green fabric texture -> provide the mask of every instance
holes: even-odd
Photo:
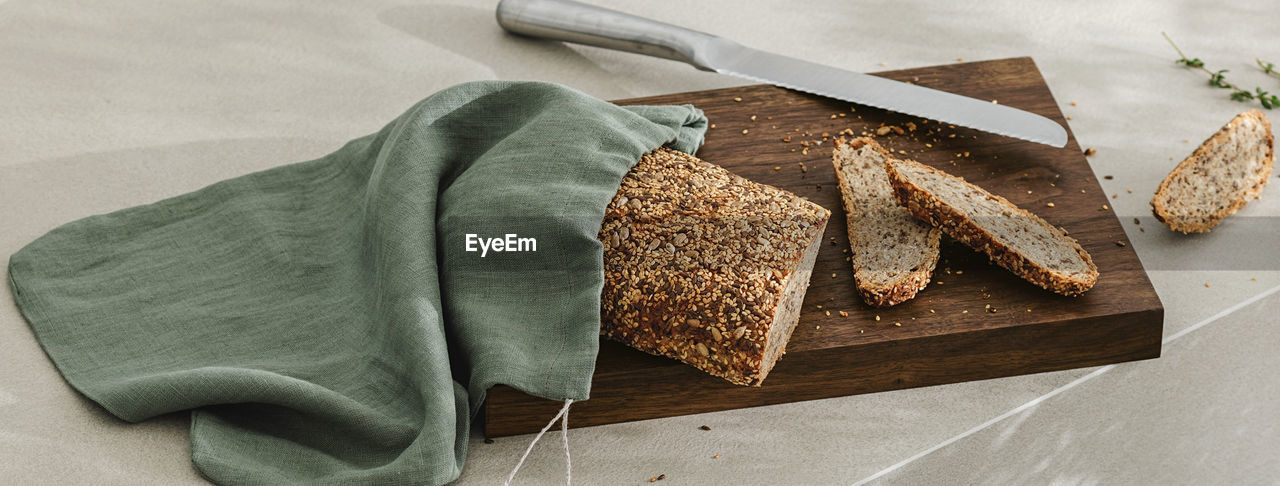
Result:
[[[207,479],[224,484],[440,484],[458,477],[464,461],[470,421],[489,387],[501,383],[549,399],[587,399],[598,345],[599,298],[603,283],[602,247],[595,239],[607,204],[625,174],[643,154],[664,144],[691,153],[701,144],[707,120],[692,106],[619,107],[559,85],[527,82],[478,82],[459,85],[432,95],[375,134],[352,141],[328,156],[227,180],[186,195],[69,223],[35,240],[10,258],[9,275],[15,298],[44,349],[71,385],[125,421],[138,421],[177,410],[192,409],[192,460]],[[467,233],[491,239],[509,234],[536,238],[536,252],[465,252]]]

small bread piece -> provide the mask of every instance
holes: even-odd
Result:
[[[847,142],[842,138],[838,140],[832,156],[846,215],[855,285],[865,302],[872,307],[892,306],[912,298],[928,284],[939,257],[940,230],[925,224],[913,216],[895,200],[885,168],[886,161],[894,157],[873,140],[863,137]]]
[[[1069,296],[1081,295],[1096,283],[1098,272],[1089,254],[1073,239],[1041,218],[960,178],[913,161],[889,159],[886,168],[896,197],[913,215],[941,229],[953,238],[989,256],[991,260],[1026,280],[1050,291]]]
[[[601,334],[645,352],[677,359],[736,384],[759,386],[782,354],[796,324],[830,212],[791,193],[745,179],[687,154],[665,148],[646,154],[624,178],[606,212],[598,237],[603,244],[605,281],[601,297]]]
[[[1274,142],[1269,121],[1260,111],[1250,110],[1237,116],[1204,142],[1169,174],[1159,186],[1151,203],[1155,217],[1173,230],[1185,233],[1209,231],[1227,217],[1245,206],[1249,200],[1259,198],[1274,166]]]

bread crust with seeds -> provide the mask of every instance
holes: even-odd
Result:
[[[995,263],[1037,286],[1066,296],[1078,296],[1093,287],[1098,277],[1098,271],[1089,254],[1075,240],[1041,218],[1016,206],[1006,199],[988,192],[960,178],[926,165],[908,160],[890,160],[886,166],[895,196],[902,205],[916,217],[941,229],[955,239],[978,251],[985,253]],[[1071,273],[1056,271],[1034,261],[1025,254],[1026,248],[1014,248],[994,235],[983,224],[904,176],[900,170],[912,168],[959,183],[978,197],[985,197],[1003,210],[1001,214],[992,216],[1019,220],[1024,225],[1038,225],[1042,231],[1056,239],[1049,244],[1063,244],[1081,260],[1086,270]]]
[[[645,352],[677,359],[736,384],[759,386],[783,352],[796,323],[830,211],[791,193],[745,179],[687,154],[664,148],[646,154],[626,176],[607,209],[598,238],[603,243],[605,280],[601,298],[601,334]]]
[[[842,195],[842,202],[845,209],[855,286],[865,302],[872,307],[892,306],[910,299],[927,286],[939,257],[940,231],[919,221],[896,201],[884,167],[885,161],[895,158],[871,138],[862,137],[849,141],[839,138],[833,151],[833,164]]]
[[[1207,233],[1224,219],[1245,206],[1250,199],[1257,199],[1268,181],[1274,165],[1274,140],[1269,119],[1258,110],[1250,110],[1235,117],[1205,141],[1161,182],[1150,204],[1156,218],[1173,230],[1185,233]],[[1231,158],[1228,162],[1244,166],[1232,168],[1213,164],[1224,158]],[[1215,170],[1233,172],[1228,174],[1213,174]]]

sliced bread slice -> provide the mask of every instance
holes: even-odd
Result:
[[[833,152],[833,161],[845,210],[856,289],[868,305],[876,307],[892,306],[912,298],[928,284],[939,257],[940,230],[923,223],[908,212],[895,200],[885,168],[886,161],[894,157],[873,140],[865,137],[846,142],[843,138],[839,139]]]
[[[1060,294],[1072,296],[1079,295],[1088,290],[1096,283],[1098,272],[1089,254],[1062,230],[1031,213],[1019,208],[1004,198],[992,194],[960,178],[913,161],[888,159],[886,169],[897,200],[918,218],[940,228],[953,238],[989,256],[994,262],[1033,284]]]
[[[1155,217],[1175,231],[1184,232],[1208,232],[1225,218],[1244,207],[1250,199],[1258,199],[1267,182],[1274,165],[1274,142],[1269,121],[1260,111],[1250,110],[1237,116],[1204,142],[1169,174],[1159,186],[1151,203]]]

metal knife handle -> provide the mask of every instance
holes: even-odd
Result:
[[[528,36],[540,37],[653,56],[686,62],[702,70],[712,70],[700,61],[702,48],[712,42],[726,42],[716,36],[570,0],[501,0],[496,11],[497,22],[507,31]]]

